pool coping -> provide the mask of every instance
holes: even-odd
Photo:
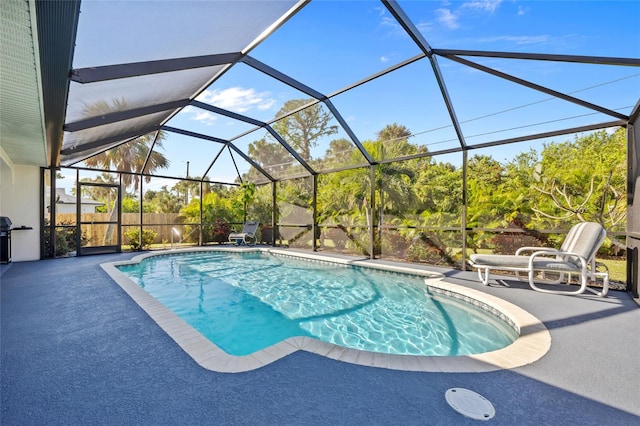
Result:
[[[268,247],[219,246],[178,249],[146,253],[125,261],[110,262],[101,264],[103,270],[201,367],[215,372],[238,373],[258,369],[300,350],[305,351],[343,362],[365,366],[407,371],[430,372],[485,372],[515,368],[530,364],[542,358],[551,348],[551,335],[543,323],[527,311],[509,302],[483,292],[443,281],[444,275],[415,266],[341,255],[311,253]],[[137,263],[146,258],[174,253],[184,253],[198,251],[228,251],[237,252],[258,251],[281,255],[415,274],[424,276],[425,283],[437,293],[443,292],[458,298],[477,301],[501,313],[512,322],[519,334],[518,338],[505,348],[480,354],[456,356],[425,356],[385,354],[346,348],[309,337],[293,337],[249,355],[236,356],[226,353],[121,272],[116,266]]]

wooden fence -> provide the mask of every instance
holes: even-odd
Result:
[[[178,213],[142,213],[142,223],[145,230],[151,230],[157,234],[154,243],[171,242],[172,227],[175,227],[181,235],[184,235],[184,225],[177,223],[179,215]],[[90,241],[90,245],[101,245],[107,230],[107,225],[98,223],[94,224],[83,224],[83,237]],[[133,229],[132,225],[140,225],[140,213],[122,213],[122,232]],[[83,213],[81,221],[84,223],[89,222],[105,222],[110,220],[110,215],[106,213]],[[56,221],[58,225],[76,224],[76,213],[62,213],[56,215]],[[128,244],[127,239],[123,237],[122,243],[124,245]],[[180,237],[174,235],[174,239],[180,239]]]

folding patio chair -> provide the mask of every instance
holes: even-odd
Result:
[[[523,247],[517,250],[514,255],[474,254],[470,256],[470,265],[478,270],[478,277],[484,285],[488,285],[490,270],[514,271],[519,280],[522,272],[527,273],[530,287],[539,292],[558,294],[580,294],[587,290],[599,296],[606,296],[609,285],[609,279],[608,270],[598,271],[597,268],[605,266],[596,263],[595,257],[606,236],[606,231],[600,224],[591,222],[583,222],[572,227],[559,250],[542,247]],[[572,274],[580,277],[580,286],[576,291],[542,289],[535,284],[536,274],[540,273],[544,276],[546,272],[559,273],[559,278],[551,283],[556,284],[564,282],[570,283]],[[601,291],[597,291],[587,286],[590,280],[595,281],[599,278],[603,279],[603,287]]]
[[[248,221],[243,224],[242,232],[230,233],[228,240],[237,244],[245,244],[251,241],[255,242],[256,238],[256,233],[260,222],[254,221]]]

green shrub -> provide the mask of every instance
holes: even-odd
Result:
[[[76,242],[77,228],[74,223],[67,221],[62,221],[56,225],[54,232],[55,244],[55,250],[54,257],[65,257],[77,250]],[[44,232],[45,254],[48,258],[51,248],[52,240],[49,232]],[[80,239],[81,246],[87,243],[87,239],[84,233],[82,233]],[[45,229],[48,229],[50,223],[47,218],[45,221]]]
[[[157,233],[151,230],[147,229],[143,230],[142,237],[142,246],[140,243],[140,229],[136,227],[125,232],[124,235],[127,239],[130,246],[133,251],[144,250],[148,249],[153,242],[157,236]]]

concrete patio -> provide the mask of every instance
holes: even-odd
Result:
[[[102,263],[132,258],[132,253],[15,263],[1,266],[1,332],[2,374],[1,421],[3,425],[105,424],[344,425],[476,424],[452,409],[443,398],[448,388],[463,387],[479,393],[492,402],[497,414],[488,424],[544,424],[619,425],[640,424],[640,339],[637,333],[640,311],[636,302],[625,292],[611,291],[609,297],[543,295],[516,281],[508,281],[508,286],[481,286],[473,272],[447,271],[445,281],[487,292],[521,307],[542,320],[552,335],[551,350],[539,361],[519,368],[486,373],[440,373],[406,372],[348,364],[300,351],[258,370],[233,374],[211,372],[200,367],[98,266]]]

